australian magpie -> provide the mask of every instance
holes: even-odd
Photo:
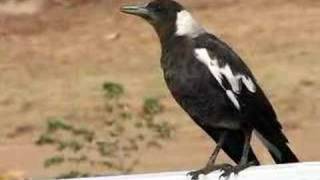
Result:
[[[216,141],[217,145],[205,167],[197,171],[189,172],[193,179],[198,179],[199,174],[207,174],[215,170],[223,170],[222,176],[228,176],[232,173],[237,173],[246,168],[252,165],[260,165],[251,147],[250,142],[253,130],[267,148],[276,163],[287,163],[298,162],[297,158],[287,145],[288,140],[282,131],[282,127],[271,104],[258,84],[257,81],[250,70],[242,60],[227,44],[205,30],[182,5],[172,0],[154,0],[144,5],[128,5],[121,8],[122,12],[139,16],[143,18],[153,26],[160,40],[162,49],[161,64],[165,80],[170,91],[176,101],[205,132]],[[220,149],[224,150],[228,156],[236,162],[237,166],[232,166],[228,164],[215,164],[216,159]]]

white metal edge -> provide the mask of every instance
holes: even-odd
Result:
[[[231,175],[228,180],[320,180],[320,162],[308,162],[304,163],[287,164],[275,165],[270,165],[254,167],[249,168],[241,172],[237,176]],[[129,175],[109,176],[99,177],[85,178],[73,179],[76,180],[190,180],[190,177],[187,176],[187,171],[180,171],[176,172],[163,172],[159,173],[139,174]],[[206,176],[201,175],[199,180],[218,180],[222,172],[214,172]],[[224,180],[224,177],[219,179]]]

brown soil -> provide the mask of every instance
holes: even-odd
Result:
[[[128,96],[132,103],[140,103],[141,97],[152,96],[163,97],[168,112],[165,117],[175,123],[178,128],[174,142],[170,142],[161,150],[147,151],[136,171],[142,172],[189,169],[201,167],[204,163],[215,145],[186,115],[171,98],[164,84],[159,64],[160,51],[158,41],[151,27],[140,19],[120,14],[117,8],[126,1],[78,0],[36,0],[16,1],[9,5],[7,1],[0,1],[0,118],[0,172],[8,176],[47,177],[55,175],[62,169],[43,169],[42,164],[43,159],[53,152],[52,150],[35,147],[32,143],[42,130],[47,118],[51,116],[67,116],[72,120],[81,120],[94,124],[95,112],[101,105],[100,85],[107,80],[116,81],[124,84],[129,89]],[[318,78],[320,74],[320,5],[318,1],[308,0],[259,0],[255,1],[237,0],[203,0],[195,1],[187,0],[183,2],[193,11],[197,18],[207,28],[231,44],[253,70],[274,105],[294,150],[303,161],[312,161],[320,159],[320,146],[318,142],[320,123],[319,119],[320,115],[320,82]],[[268,154],[256,140],[254,141],[259,158],[265,163],[272,162]],[[229,160],[224,156],[220,160]]]

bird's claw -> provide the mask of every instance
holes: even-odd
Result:
[[[239,173],[238,169],[237,171],[235,167],[230,167],[227,169],[223,169],[223,173],[220,175],[219,179],[224,178],[228,178],[232,173],[237,174]]]
[[[187,172],[187,176],[191,176],[191,180],[198,180],[200,175],[205,173],[203,171],[202,169],[196,171],[192,171],[188,173]]]
[[[227,178],[231,176],[230,175],[233,173],[234,175],[238,175],[240,171],[241,171],[251,166],[253,166],[257,163],[253,162],[248,162],[250,163],[234,166],[230,166],[222,169],[223,171],[223,173],[221,174],[219,179],[223,178]]]
[[[243,166],[233,166],[235,167],[230,167],[226,169],[223,169],[223,173],[220,175],[219,179],[223,178],[227,178],[231,176],[232,172],[234,175],[238,175],[240,171],[241,171],[246,168],[242,167]]]
[[[224,171],[229,169],[233,167],[229,164],[219,164],[221,165],[217,165],[206,167],[205,168],[187,173],[187,176],[191,176],[191,180],[198,180],[200,175],[202,175],[200,174],[206,175],[211,172],[216,170],[220,170]]]

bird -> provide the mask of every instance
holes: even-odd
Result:
[[[140,17],[149,23],[155,30],[161,45],[161,57],[160,62],[166,84],[171,94],[175,100],[190,117],[200,127],[217,143],[206,165],[202,168],[188,173],[193,180],[197,180],[200,175],[206,175],[213,171],[222,170],[221,177],[229,177],[232,173],[237,174],[248,167],[260,165],[251,145],[251,137],[254,132],[270,153],[276,164],[300,162],[294,152],[290,149],[288,140],[283,131],[282,126],[277,117],[276,112],[251,71],[239,55],[225,42],[207,31],[184,6],[173,0],[153,0],[145,4],[131,5],[125,5],[120,8],[120,12]],[[216,160],[221,149],[234,161],[236,165],[225,163],[217,164]]]

